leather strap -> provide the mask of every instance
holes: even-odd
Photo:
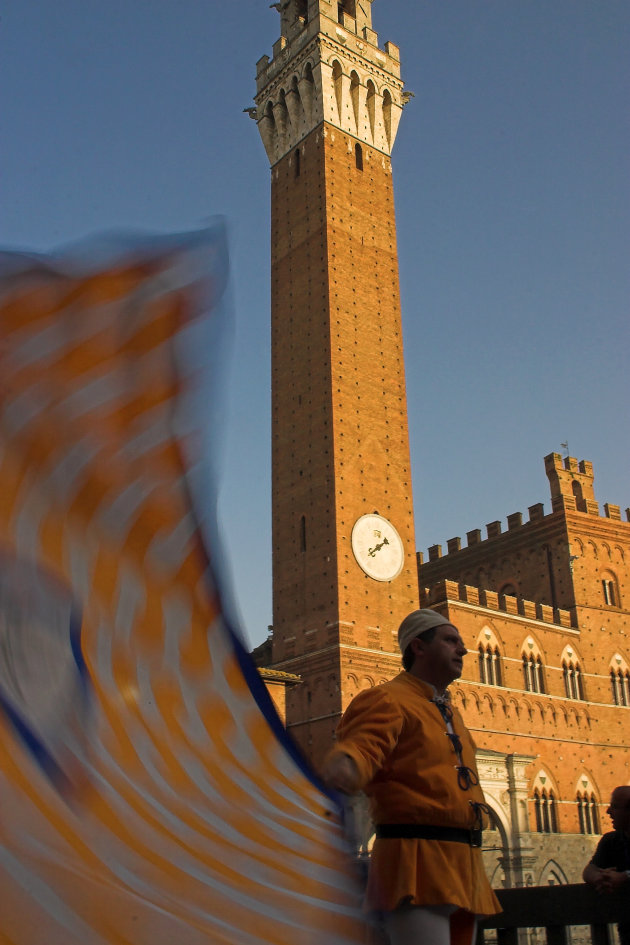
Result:
[[[482,831],[478,829],[471,829],[432,825],[395,823],[396,824],[381,824],[376,826],[376,839],[418,839],[441,840],[468,844],[472,847],[482,847]]]

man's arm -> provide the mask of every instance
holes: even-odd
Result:
[[[602,893],[613,892],[626,887],[630,882],[630,878],[627,872],[617,870],[613,868],[601,868],[591,861],[586,866],[583,871],[583,880],[596,888],[598,892]]]
[[[599,890],[599,887],[604,877],[606,871],[595,865],[591,860],[585,867],[583,871],[582,877],[585,882],[595,887]]]
[[[357,792],[360,781],[360,775],[357,765],[350,756],[341,752],[330,753],[325,761],[321,773],[324,780],[330,787],[347,794],[352,794]]]
[[[374,777],[396,745],[402,724],[402,718],[398,707],[380,686],[359,693],[353,700],[344,714],[337,731],[337,743],[326,758],[321,772],[324,779],[331,787],[346,793],[357,793]]]

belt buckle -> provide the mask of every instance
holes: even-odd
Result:
[[[477,828],[471,828],[470,833],[470,846],[474,848],[480,848],[482,845],[482,833],[481,829]]]

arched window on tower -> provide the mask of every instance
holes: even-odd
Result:
[[[569,659],[562,662],[564,684],[567,698],[577,700],[584,700],[584,692],[581,672],[578,660]]]
[[[388,144],[392,144],[392,96],[388,89],[385,89],[383,93],[383,116],[385,132]]]
[[[303,514],[300,521],[300,550],[303,554],[306,550],[306,519]]]
[[[363,151],[361,146],[358,142],[355,145],[355,165],[358,170],[363,171]]]
[[[358,130],[359,124],[360,92],[360,81],[357,73],[354,69],[350,75],[350,97],[352,105],[355,126]]]
[[[497,646],[490,643],[485,644],[480,643],[478,647],[478,653],[480,681],[485,684],[498,686],[502,686],[501,659],[500,652]]]
[[[587,835],[596,834],[600,834],[600,828],[598,806],[594,793],[591,791],[585,790],[577,792],[577,799],[578,815],[581,833]]]
[[[617,606],[617,597],[615,583],[612,579],[604,578],[602,582],[603,593],[605,604],[609,606]]]
[[[343,25],[344,21],[344,15],[348,15],[354,18],[356,17],[356,13],[355,0],[340,0],[337,5],[338,9],[338,22]]]
[[[625,661],[618,652],[615,655],[611,664],[610,673],[612,696],[614,704],[618,706],[630,706],[630,673]]]
[[[338,60],[335,60],[332,69],[332,75],[338,114],[340,119],[342,118],[343,94],[343,73],[342,68]]]
[[[366,101],[370,130],[373,139],[375,130],[376,106],[376,90],[374,84],[371,80],[368,80],[366,84]]]
[[[300,149],[301,148],[297,147],[294,152],[295,164],[294,166],[295,170],[295,178],[299,177],[301,172],[301,156]]]
[[[586,504],[583,497],[583,492],[581,484],[577,481],[574,480],[571,485],[572,491],[575,500],[576,506],[577,511],[586,511]]]

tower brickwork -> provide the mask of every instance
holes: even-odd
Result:
[[[287,726],[315,759],[329,746],[340,712],[365,678],[371,679],[376,665],[384,679],[400,665],[393,631],[418,601],[394,207],[390,154],[404,101],[397,48],[390,43],[380,50],[372,27],[370,4],[308,2],[281,5],[281,37],[274,46],[273,60],[264,57],[258,64],[256,110],[259,129],[271,164],[272,370],[273,666],[302,676],[304,683],[287,694]]]

